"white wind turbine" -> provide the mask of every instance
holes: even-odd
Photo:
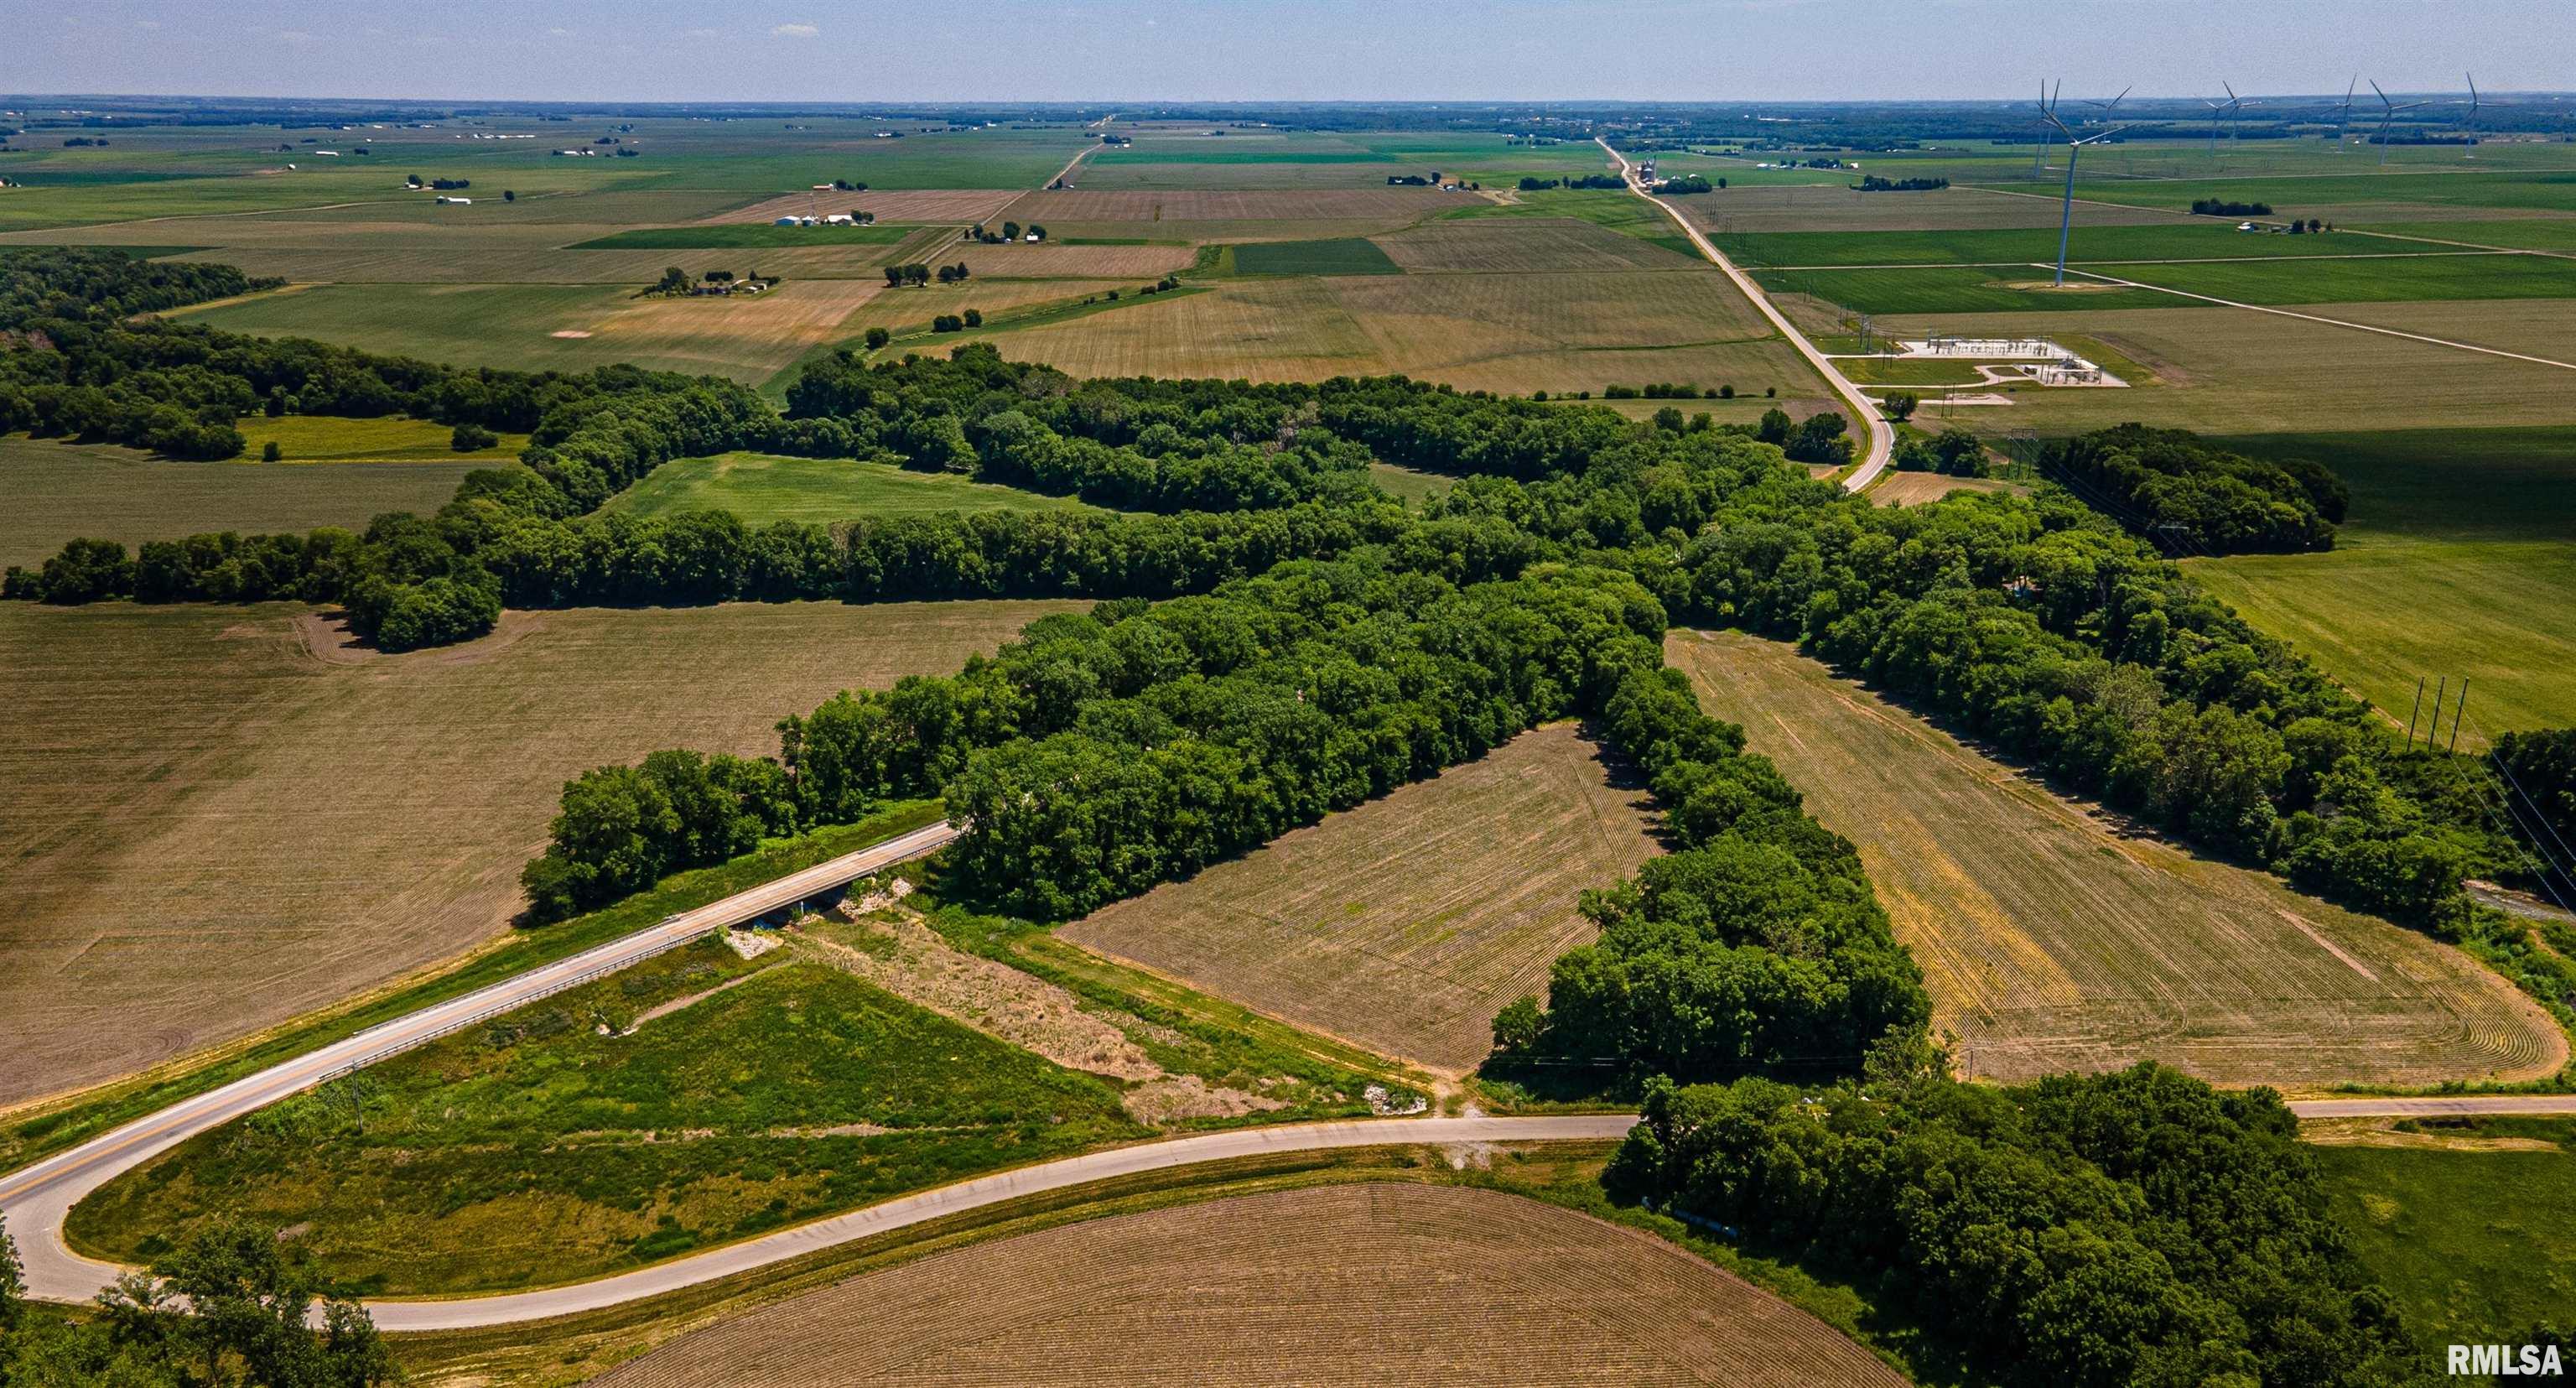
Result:
[[[2372,86],[2385,107],[2377,138],[2380,145],[2379,165],[2385,166],[2389,149],[2388,133],[2395,114],[2429,105],[2431,101],[2420,101],[2403,104],[2393,103],[2373,79]]]
[[[2129,127],[2119,126],[2081,137],[2058,116],[2056,103],[2053,99],[2042,104],[2041,115],[2066,139],[2069,154],[2061,221],[2061,235],[2054,282],[2055,287],[2063,287],[2068,245],[2071,234],[2071,218],[2077,156],[2083,146],[2105,139]],[[2125,88],[2122,94],[2108,102],[2086,102],[2108,113],[2128,94]]]

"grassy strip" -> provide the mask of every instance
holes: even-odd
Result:
[[[705,905],[770,880],[937,821],[945,808],[935,800],[894,804],[856,824],[825,828],[797,838],[777,841],[725,864],[673,875],[649,892],[561,924],[518,933],[479,955],[426,978],[408,982],[207,1054],[202,1054],[16,1117],[0,1134],[0,1170],[13,1170],[140,1117],[386,1021],[650,926],[668,914]]]

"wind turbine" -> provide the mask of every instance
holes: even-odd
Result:
[[[2478,94],[2474,84],[2473,74],[2464,73],[2470,93],[2469,108],[2465,120],[2470,139],[2474,140],[2475,121],[2480,105]],[[2464,157],[2474,159],[2474,153]]]
[[[2232,85],[2222,82],[2223,87],[2227,90],[2229,100],[2222,102],[2203,98],[2204,104],[2211,111],[2211,122],[2209,138],[2209,153],[2214,160],[2217,155],[2217,137],[2219,121],[2223,114],[2229,121],[2231,144],[2237,140],[2235,116],[2244,103],[2232,91]]]
[[[2387,137],[2390,124],[2395,114],[2433,104],[2429,101],[2418,101],[2401,105],[2392,102],[2374,79],[2372,84],[2385,109],[2379,131],[2378,139],[2381,151],[2379,163],[2382,167],[2386,163],[2389,148]]]
[[[2348,85],[2347,96],[2341,107],[2337,125],[2336,146],[2338,154],[2343,153],[2346,137],[2346,131],[2352,106],[2352,99],[2359,80],[2356,73]]]
[[[2062,210],[2060,247],[2055,270],[2054,286],[2062,288],[2071,229],[2072,204],[2077,156],[2083,146],[2105,139],[2129,127],[2119,126],[2081,138],[2057,115],[2056,102],[2052,99],[2041,106],[2042,117],[2066,138],[2069,156]],[[2086,102],[2108,113],[2128,94],[2125,88],[2123,93],[2109,102]]]
[[[2048,141],[2047,126],[2043,123],[2034,138],[2034,162],[2031,177],[2036,180],[2044,176],[2044,162]],[[2049,85],[2044,78],[2040,85],[2039,105],[2043,113],[2052,105],[2052,98]]]

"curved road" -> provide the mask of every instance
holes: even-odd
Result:
[[[610,972],[719,928],[739,923],[833,889],[894,863],[935,851],[956,837],[958,830],[943,821],[799,871],[518,976],[379,1025],[130,1123],[0,1179],[0,1214],[20,1248],[31,1293],[52,1299],[79,1300],[91,1296],[124,1269],[75,1256],[62,1243],[62,1222],[71,1206],[117,1175],[200,1133],[336,1076]]]
[[[93,1296],[127,1269],[80,1256],[63,1242],[63,1222],[71,1206],[108,1181],[195,1135],[325,1080],[620,968],[708,932],[776,910],[949,843],[958,831],[943,821],[662,921],[644,930],[464,996],[425,1008],[135,1121],[0,1180],[0,1209],[19,1245],[29,1292],[45,1299],[76,1302]],[[1238,1129],[1097,1151],[965,1181],[608,1278],[525,1293],[444,1301],[386,1301],[369,1306],[378,1324],[387,1330],[422,1331],[519,1322],[602,1308],[773,1265],[845,1242],[995,1203],[1127,1175],[1261,1154],[1399,1144],[1450,1144],[1615,1138],[1632,1126],[1633,1114],[1383,1119]],[[2290,1104],[2303,1118],[2509,1113],[2576,1113],[2576,1096],[2514,1095],[2318,1099]]]
[[[1653,205],[1674,221],[1702,254],[1730,277],[1736,286],[1795,347],[1851,409],[1853,418],[1865,429],[1867,442],[1857,466],[1843,480],[1844,490],[1857,493],[1874,481],[1891,463],[1894,438],[1893,428],[1854,384],[1779,311],[1759,285],[1717,249],[1709,239],[1681,213],[1641,185],[1630,162],[1602,137],[1595,140],[1618,164],[1630,190]]]

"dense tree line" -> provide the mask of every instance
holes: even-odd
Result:
[[[1948,188],[1950,184],[1946,177],[1909,177],[1898,179],[1890,179],[1874,174],[1866,174],[1859,184],[1849,185],[1854,191],[1873,192],[1934,191]]]
[[[273,1230],[226,1219],[194,1233],[142,1273],[125,1275],[100,1297],[93,1314],[79,1319],[26,1307],[15,1249],[5,1229],[0,1229],[0,1384],[12,1388],[80,1388],[108,1383],[125,1388],[367,1388],[399,1381],[401,1374],[361,1304],[327,1292],[322,1281]],[[318,1329],[306,1323],[319,1304]]]
[[[2187,432],[2126,424],[2049,444],[2042,452],[2040,470],[2171,553],[2212,555],[2242,552],[2285,552],[2330,549],[2349,502],[2348,489],[2329,469],[2307,460],[2263,461],[2224,451]]]
[[[657,752],[638,767],[603,767],[568,784],[549,850],[523,874],[535,912],[548,916],[627,893],[677,867],[726,859],[766,834],[856,818],[887,797],[940,793],[968,831],[950,852],[963,889],[1004,910],[1062,920],[1198,868],[1485,751],[1536,723],[1597,709],[1624,672],[1658,665],[1662,610],[1630,579],[1609,571],[1546,567],[1512,578],[1458,572],[1447,556],[1376,549],[1337,561],[1289,561],[1196,598],[1102,603],[1086,616],[1041,619],[991,660],[974,660],[956,677],[906,679],[889,692],[846,693],[783,725],[775,762]]]
[[[2271,215],[2274,210],[2271,204],[2258,201],[2237,201],[2212,197],[2195,199],[2191,206],[2192,213],[2198,215],[2227,216],[2238,217]]]
[[[2559,887],[2576,886],[2566,875],[2576,872],[2576,729],[2505,732],[2492,749],[2495,764],[2508,781],[2504,798],[2514,812],[2514,819],[2526,825],[2537,858],[2560,864]]]
[[[2224,1093],[2172,1071],[2146,1063],[2127,1071],[1996,1089],[1917,1074],[1806,1091],[1755,1077],[1724,1086],[1651,1086],[1643,1117],[1603,1176],[1614,1195],[1739,1231],[1748,1244],[1867,1284],[2004,1385],[2158,1388],[2183,1384],[2372,1385],[2417,1381],[2420,1360],[2384,1290],[2368,1279],[2331,1217],[2317,1168],[2298,1142],[2297,1121],[2272,1090]]]
[[[1613,889],[1585,893],[1581,908],[1600,928],[1599,940],[1562,956],[1552,967],[1546,1009],[1523,998],[1496,1020],[1496,1043],[1508,1063],[1553,1060],[1603,1064],[1612,1072],[1699,1080],[1758,1071],[1814,1075],[1856,1072],[1872,1047],[1920,1045],[1931,1016],[1919,969],[1894,936],[1852,846],[1805,815],[1798,795],[1767,758],[1744,754],[1742,729],[1703,714],[1685,676],[1668,668],[1631,673],[1601,710],[1600,727],[1637,762],[1652,788],[1671,850]]]

